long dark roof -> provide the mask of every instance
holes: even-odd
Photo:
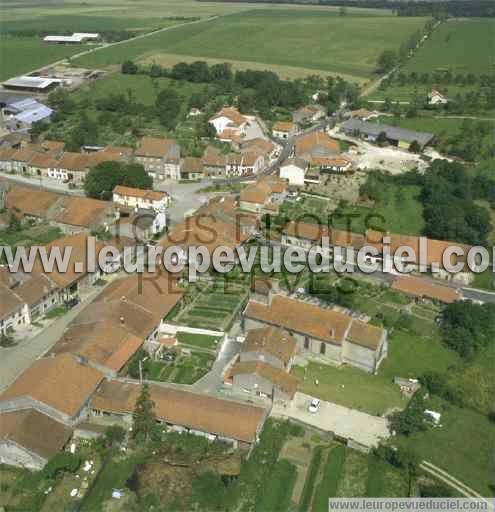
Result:
[[[379,123],[368,122],[357,119],[350,119],[342,123],[342,128],[347,131],[357,131],[368,135],[377,136],[382,132],[384,132],[388,139],[406,141],[410,143],[416,141],[422,146],[426,145],[434,138],[433,134],[425,132],[419,132],[402,128]]]

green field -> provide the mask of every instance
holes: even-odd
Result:
[[[457,19],[446,22],[436,29],[427,41],[419,49],[405,67],[405,71],[430,72],[446,70],[457,73],[492,74],[495,70],[495,54],[493,50],[493,42],[495,35],[495,20],[486,18],[480,19],[471,18],[467,19]]]
[[[86,100],[84,99],[95,100],[108,97],[113,94],[127,94],[130,89],[136,101],[147,106],[153,105],[160,91],[169,87],[175,87],[179,96],[186,101],[193,92],[201,90],[201,85],[186,82],[182,83],[177,88],[177,82],[167,78],[157,78],[153,79],[146,75],[127,75],[119,73],[112,73],[102,79],[91,83],[89,87],[85,87],[74,93],[72,97],[77,101]]]
[[[421,457],[443,469],[473,488],[485,496],[492,496],[494,491],[489,489],[493,481],[492,477],[495,471],[495,462],[492,455],[495,444],[495,426],[487,417],[468,409],[462,409],[440,401],[433,406],[428,408],[442,411],[441,427],[429,429],[425,432],[416,433],[407,438],[401,438],[393,440],[393,444],[408,445],[418,452]]]
[[[55,34],[59,33],[80,32],[112,32],[127,31],[138,32],[166,26],[172,22],[166,18],[155,18],[151,17],[138,19],[131,17],[90,16],[82,15],[62,14],[29,18],[22,17],[10,21],[2,27],[2,32],[5,34],[32,32],[38,31],[42,33],[52,32]]]
[[[390,183],[383,189],[381,200],[372,208],[350,206],[336,212],[332,218],[333,226],[338,229],[347,229],[347,224],[351,215],[351,231],[359,233],[365,233],[367,229],[372,228],[401,234],[420,235],[424,227],[423,208],[419,200],[420,188],[416,186],[405,186],[401,184]]]
[[[189,56],[220,58],[292,66],[338,73],[363,79],[369,78],[374,70],[377,57],[383,49],[396,49],[404,39],[424,24],[424,18],[361,16],[338,17],[334,11],[300,10],[271,10],[255,10],[197,24],[180,27],[143,39],[96,52],[77,60],[78,64],[98,67],[121,63],[126,59],[161,53],[183,54]]]
[[[436,338],[416,335],[397,329],[389,336],[389,353],[379,370],[377,375],[370,375],[358,369],[347,366],[338,368],[322,364],[311,362],[304,368],[295,366],[292,371],[301,382],[300,390],[305,393],[348,407],[354,408],[375,415],[381,415],[393,407],[403,407],[407,404],[407,400],[401,396],[398,386],[393,383],[394,377],[415,378],[427,371],[445,372],[450,367],[458,363],[459,359],[456,353],[448,349]],[[318,385],[314,384],[317,379]]]
[[[53,45],[45,43],[37,37],[13,37],[5,36],[0,38],[0,80],[5,80],[14,76],[29,72],[44,66],[71,56],[83,50],[87,45]]]
[[[419,116],[410,118],[406,117],[399,117],[384,116],[379,118],[380,122],[391,125],[398,126],[408,129],[432,133],[438,137],[446,138],[456,136],[460,134],[466,121],[465,119],[459,118],[435,117]],[[491,120],[476,120],[476,122],[481,122],[490,124],[495,129],[495,121]]]

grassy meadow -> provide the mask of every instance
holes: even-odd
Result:
[[[495,70],[495,56],[492,43],[495,35],[495,20],[487,18],[469,18],[465,19],[455,19],[444,23],[434,31],[431,37],[421,47],[405,67],[405,71],[428,72],[447,70],[457,73],[492,74]]]
[[[411,18],[364,16],[338,17],[334,11],[304,10],[271,10],[254,10],[200,23],[183,26],[142,39],[99,51],[76,60],[78,64],[97,67],[120,64],[127,59],[134,59],[144,56],[157,56],[162,53],[169,54],[252,62],[305,68],[311,70],[333,72],[358,79],[367,79],[374,73],[377,56],[385,49],[396,49],[405,38],[424,24],[424,18]]]

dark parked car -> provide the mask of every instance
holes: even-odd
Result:
[[[76,297],[74,297],[70,299],[66,301],[65,300],[65,305],[66,309],[71,309],[76,306],[80,303],[80,299]]]

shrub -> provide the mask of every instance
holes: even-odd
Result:
[[[42,471],[45,477],[50,478],[56,477],[59,473],[64,472],[68,472],[73,473],[77,471],[81,463],[81,459],[79,455],[73,454],[69,452],[61,452],[56,455],[50,459]]]

